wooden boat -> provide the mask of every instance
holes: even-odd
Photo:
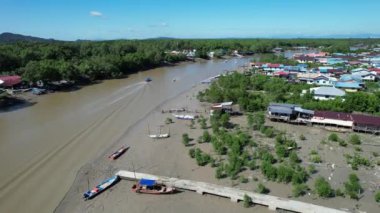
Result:
[[[86,200],[91,199],[98,195],[116,183],[121,179],[117,175],[105,180],[101,183],[95,187],[93,189],[89,190],[83,194],[83,198]]]
[[[115,160],[121,156],[123,154],[129,149],[129,145],[128,147],[122,146],[121,148],[113,153],[109,156],[107,157],[113,160]]]
[[[173,114],[174,117],[181,120],[193,120],[198,116],[190,115],[181,115]]]
[[[176,189],[173,187],[169,187],[163,184],[160,184],[155,181],[156,180],[145,179],[141,179],[138,183],[133,185],[132,190],[132,191],[137,193],[152,194],[169,194],[175,192]]]
[[[170,135],[167,133],[163,134],[149,134],[150,139],[151,138],[158,139],[168,138]]]

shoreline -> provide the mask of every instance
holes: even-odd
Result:
[[[90,181],[90,187],[122,169],[133,171],[133,167],[138,172],[142,172],[152,174],[206,182],[250,190],[254,189],[252,180],[248,185],[236,183],[227,178],[218,180],[214,176],[214,169],[207,166],[203,167],[197,166],[195,160],[188,156],[188,148],[181,143],[181,135],[188,132],[190,136],[199,135],[203,132],[199,127],[190,130],[188,121],[176,120],[169,114],[161,114],[161,109],[186,106],[190,109],[198,111],[205,116],[205,109],[211,104],[199,102],[196,98],[197,92],[208,87],[208,85],[197,83],[187,90],[171,98],[165,100],[128,129],[121,137],[97,157],[81,167],[78,171],[72,185],[53,212],[97,212],[97,207],[110,212],[131,208],[130,212],[158,212],[165,211],[174,212],[183,211],[182,207],[186,204],[188,208],[183,212],[229,212],[233,211],[250,212],[254,211],[263,212],[272,212],[266,207],[257,205],[250,208],[243,208],[241,203],[237,204],[231,202],[227,199],[214,196],[202,195],[187,191],[177,194],[152,198],[144,195],[138,196],[130,191],[132,181],[122,181],[92,200],[85,202],[81,199],[81,193],[86,190],[88,177]],[[365,205],[371,203],[369,196],[359,201],[353,201],[347,198],[335,198],[326,200],[308,195],[294,199],[301,201],[338,209],[346,208],[352,210],[355,205]],[[166,117],[171,117],[175,123],[169,125],[171,137],[163,140],[152,140],[146,136],[146,124],[162,125]],[[271,125],[291,130],[296,129],[292,134],[297,134],[301,131],[312,132],[312,140],[316,141],[328,131],[317,128],[310,131],[307,127],[298,127],[281,123],[268,122]],[[272,189],[275,196],[288,197],[291,192],[290,186],[275,182],[267,181],[262,177],[262,181]],[[133,141],[129,150],[115,162],[108,161],[105,156],[119,147],[125,141]],[[196,144],[208,153],[212,152],[208,144]],[[346,175],[345,171],[335,173],[337,178],[342,175]],[[149,208],[151,202],[159,205],[153,209]],[[320,168],[321,175],[330,172]],[[237,117],[235,121],[243,123],[242,118]],[[308,144],[304,143],[306,150],[311,149]],[[217,206],[211,207],[207,203],[212,203]],[[373,209],[372,203],[368,208]],[[251,179],[252,175],[247,177]]]
[[[159,125],[164,122],[164,117],[172,117],[171,114],[164,114],[160,111],[165,108],[178,107],[187,100],[191,101],[187,107],[193,110],[200,108],[202,104],[198,102],[195,96],[198,91],[204,89],[208,86],[197,83],[187,90],[171,98],[165,100],[128,129],[120,138],[113,143],[109,145],[107,149],[92,160],[81,167],[78,171],[72,185],[53,212],[65,212],[96,211],[90,207],[94,205],[109,206],[101,199],[112,197],[116,198],[120,196],[135,197],[131,192],[125,192],[124,185],[129,185],[132,183],[123,181],[92,200],[84,202],[81,197],[82,191],[86,190],[88,179],[91,187],[95,184],[103,179],[116,173],[116,169],[131,169],[133,164],[137,171],[151,172],[158,175],[165,175],[190,178],[210,182],[215,182],[212,169],[196,166],[194,160],[188,156],[187,149],[180,140],[182,133],[189,130],[183,128],[188,125],[188,121],[177,120],[173,119],[175,123],[170,125],[170,138],[161,140],[153,140],[145,134],[144,126],[148,123],[152,126],[152,124]],[[129,144],[130,149],[116,161],[108,161],[105,156],[123,144],[123,139],[127,138],[139,138],[140,142]],[[256,208],[261,212],[271,212],[265,207],[257,206],[253,208],[246,209],[240,208],[236,204],[217,197],[207,195],[209,202],[217,202],[219,205],[228,206],[228,212],[232,211],[236,208],[245,212],[249,212]],[[166,155],[161,156],[157,156],[157,159],[151,159],[154,153],[160,150],[172,152],[177,152],[175,161],[168,159]],[[180,197],[191,197],[196,200],[205,200],[204,196],[200,196],[193,193],[183,192]],[[139,155],[140,149],[153,154],[146,157]],[[192,204],[193,210],[187,212],[200,211],[196,206],[196,201]],[[185,161],[185,167],[177,165],[179,161]],[[121,188],[124,192],[115,194],[114,191]],[[215,209],[210,209],[211,212],[222,210],[214,206]],[[179,194],[169,195],[171,200],[177,198],[173,198]],[[163,205],[161,210],[163,211],[167,206]],[[106,209],[111,212],[117,209]],[[227,182],[225,179],[217,182]],[[146,202],[149,202],[150,198],[148,196]],[[142,199],[140,203],[146,203]],[[136,209],[135,213],[141,211]],[[91,202],[91,206],[86,206]],[[222,199],[222,202],[217,200]]]

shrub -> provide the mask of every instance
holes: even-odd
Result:
[[[330,141],[338,142],[339,137],[338,136],[336,133],[331,133],[328,138]]]
[[[261,170],[263,175],[270,180],[274,180],[273,181],[277,179],[277,168],[272,165],[272,163],[265,161],[263,161],[261,166]]]
[[[293,186],[292,193],[294,197],[297,197],[302,196],[306,194],[307,190],[309,190],[308,186],[305,184],[297,184]]]
[[[356,146],[354,149],[356,150],[354,151],[360,152],[363,150],[361,148]]]
[[[306,138],[302,133],[299,137],[300,140],[306,140]]]
[[[195,121],[193,120],[191,120],[190,127],[191,129],[195,129]]]
[[[339,145],[343,147],[346,147],[347,145],[347,143],[342,139],[337,140],[339,141]]]
[[[284,165],[280,165],[277,169],[277,179],[279,182],[283,182],[288,183],[292,180],[293,174],[295,173],[293,169],[291,167]]]
[[[244,193],[243,205],[245,208],[249,208],[251,206],[252,202],[252,198],[245,194]]]
[[[211,140],[211,136],[207,130],[206,129],[203,133],[202,138],[202,142],[210,142]]]
[[[191,158],[195,158],[195,150],[196,149],[192,148],[190,149],[189,150],[189,155]]]
[[[244,177],[245,176],[240,176],[240,182],[243,183],[248,183],[248,178]]]
[[[308,168],[308,170],[310,174],[314,174],[317,173],[316,167],[313,165],[309,165]]]
[[[359,182],[359,179],[356,174],[353,173],[349,175],[349,179],[347,183],[346,181],[344,184],[345,189],[345,193],[352,199],[358,199],[358,194],[360,194],[362,190],[362,188]]]
[[[360,145],[361,143],[360,137],[356,134],[354,134],[350,136],[349,142],[354,145]]]
[[[184,133],[182,136],[182,141],[185,146],[188,146],[190,141],[190,139],[187,133]]]
[[[165,122],[166,124],[170,124],[174,122],[173,121],[171,118],[166,118]]]
[[[320,177],[316,179],[315,184],[315,190],[318,195],[319,196],[325,198],[333,197],[334,195],[334,191],[331,187],[329,183],[322,177]]]
[[[222,164],[221,164],[217,167],[216,171],[215,176],[217,179],[225,178],[226,176],[224,172],[224,169]]]
[[[264,131],[264,135],[269,138],[275,137],[274,136],[274,131],[272,127],[266,127]]]
[[[288,156],[288,149],[283,145],[276,145],[275,150],[276,148],[276,153],[279,158],[284,158]]]
[[[259,183],[255,191],[258,193],[263,194],[267,194],[271,191],[269,189],[265,187],[262,183]]]
[[[301,161],[298,156],[296,152],[294,151],[292,151],[289,156],[289,158],[290,162],[295,164],[300,162]]]
[[[335,192],[336,197],[337,196],[344,197],[344,193],[339,189],[338,188]]]
[[[250,162],[249,160],[248,166],[250,170],[255,170],[257,168],[256,161],[255,160],[251,160]]]
[[[379,203],[380,203],[380,191],[378,191],[375,195],[375,201]]]
[[[320,163],[322,162],[321,158],[318,153],[319,152],[317,152],[314,150],[313,149],[310,153],[310,154],[309,158],[311,162],[316,163]]]
[[[378,152],[372,152],[372,154],[374,157],[378,157],[379,156]]]

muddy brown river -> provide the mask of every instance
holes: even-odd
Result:
[[[159,68],[134,74],[125,79],[109,80],[99,84],[88,86],[76,91],[50,94],[35,98],[36,105],[0,113],[0,212],[52,212],[68,190],[81,166],[100,155],[102,150],[121,139],[129,128],[166,100],[170,99],[189,89],[195,84],[206,78],[219,74],[226,70],[232,70],[247,63],[249,58],[239,58],[241,59],[219,60],[191,63],[183,63],[177,66]],[[144,79],[149,76],[154,80],[147,84]]]

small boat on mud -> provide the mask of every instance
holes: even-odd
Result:
[[[116,183],[120,180],[119,176],[116,175],[110,178],[105,180],[101,183],[95,187],[93,189],[89,190],[83,194],[83,198],[86,200],[92,199],[93,198],[101,193]]]
[[[113,153],[109,156],[107,157],[113,160],[116,160],[118,158],[123,154],[129,149],[129,145],[128,147],[124,146],[121,147],[121,148]]]
[[[174,117],[178,119],[185,120],[193,120],[198,116],[190,115],[183,115],[173,114]]]
[[[167,133],[163,134],[149,134],[149,137],[155,139],[159,139],[168,138],[170,135]]]
[[[152,81],[152,78],[148,77],[146,79],[145,77],[145,82],[148,82]]]
[[[141,179],[140,181],[132,186],[132,191],[137,193],[150,194],[157,194],[155,195],[162,194],[169,194],[175,192],[176,189],[173,187],[169,187],[164,184],[160,184],[155,181],[156,180],[145,179]]]

